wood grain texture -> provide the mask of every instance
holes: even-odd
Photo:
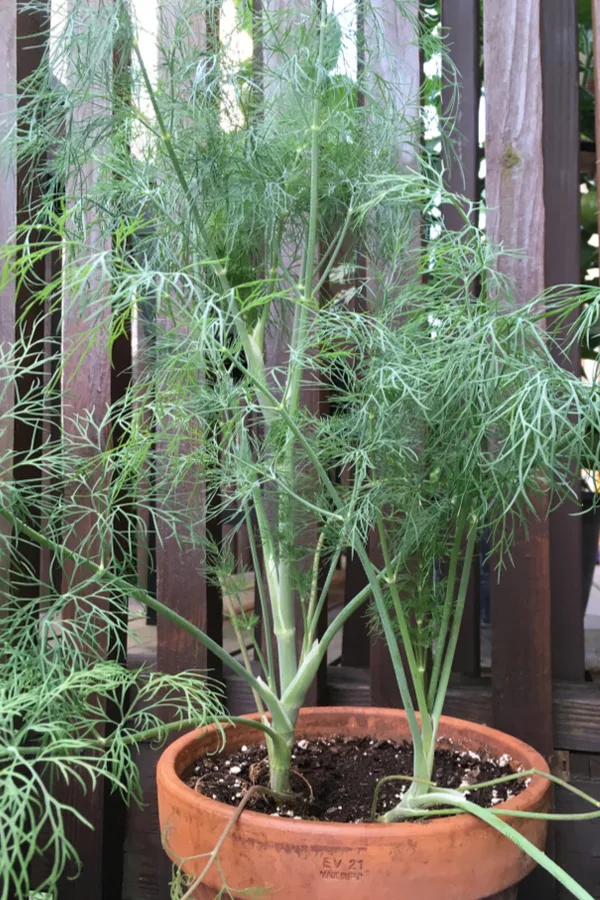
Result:
[[[342,665],[351,666],[368,668],[370,661],[370,643],[367,610],[362,608],[349,617],[344,626],[342,638]],[[345,605],[361,590],[367,585],[368,581],[361,563],[357,556],[349,553],[347,557],[345,585]]]
[[[167,534],[159,522],[158,531],[161,536],[156,548],[156,587],[158,599],[200,628],[208,632],[219,643],[222,637],[222,602],[218,588],[208,582],[205,576],[205,559],[203,549],[186,546],[180,547],[175,539]],[[211,669],[213,675],[219,676],[220,667],[202,645],[179,628],[159,617],[157,637],[157,666],[160,671],[175,673],[190,669]],[[199,52],[206,46],[209,23],[205,22],[200,11],[194,13],[188,21],[188,10],[184,0],[160,5],[160,45],[166,47],[173,35],[177,32],[177,40],[189,41]],[[185,508],[189,505],[204,522],[204,527],[219,532],[219,523],[207,519],[201,473],[197,472],[170,494],[170,501],[159,495],[157,501],[159,506],[169,501]],[[157,438],[157,456],[159,465],[164,446],[158,433]],[[182,444],[181,453],[189,452],[190,447]]]
[[[180,547],[175,538],[164,532],[156,550],[157,582],[157,597],[163,603],[203,630],[210,631],[213,638],[219,641],[222,634],[221,598],[217,590],[208,585],[203,573],[204,557],[201,548]],[[157,666],[159,671],[176,673],[189,669],[205,669],[210,666],[214,673],[215,663],[211,665],[205,648],[181,629],[158,616],[157,629]],[[189,492],[192,503],[201,503],[195,485],[190,485]],[[182,485],[177,492],[177,502],[184,502],[186,488]],[[219,622],[215,613],[219,605]],[[208,610],[209,599],[211,604],[211,616]]]
[[[0,0],[0,129],[4,135],[14,120],[16,113],[17,43],[16,0]],[[3,153],[0,159],[0,245],[8,244],[13,238],[17,217],[17,179],[15,163]],[[0,346],[6,350],[14,339],[15,311],[15,285],[9,282],[0,292]],[[0,432],[0,453],[2,457],[11,451],[13,446],[13,427],[8,421]],[[12,406],[13,396],[11,391],[7,391],[0,402],[0,415],[4,417]],[[0,519],[0,529],[7,533],[7,525]],[[5,471],[1,477],[7,478]]]
[[[545,228],[545,281],[547,286],[578,283],[580,278],[579,174],[578,45],[577,0],[544,0],[542,21],[542,66],[544,109],[543,131]],[[550,551],[552,662],[553,676],[558,679],[583,680],[585,667],[583,617],[577,614],[576,598],[582,595],[582,518],[573,514],[579,509],[576,501],[568,501],[550,515]],[[559,351],[555,354],[559,364],[577,374],[581,371],[579,346],[576,342],[571,348],[568,356]],[[566,344],[569,328],[576,316],[575,311],[558,338]],[[579,472],[575,469],[573,473],[573,489],[579,493]]]
[[[500,269],[515,281],[514,304],[527,303],[545,287],[545,228],[543,138],[543,114],[540,0],[486,0],[484,7],[484,47],[487,133],[486,137],[488,234],[492,242],[524,251],[521,257],[506,257],[500,261]],[[519,538],[513,552],[515,566],[505,572],[500,586],[494,578],[491,587],[492,623],[492,665],[494,724],[537,746],[545,755],[552,751],[549,527],[546,522],[532,524],[529,541]]]
[[[421,59],[415,31],[415,23],[419,13],[418,0],[410,0],[400,5],[390,0],[376,0],[372,4],[372,11],[365,12],[364,29],[364,44],[368,51],[364,63],[367,73],[372,72],[386,80],[398,109],[399,122],[398,148],[400,161],[408,165],[415,162],[414,134],[406,142],[400,128],[412,126],[418,113],[418,103],[421,79]],[[392,707],[400,705],[400,696],[389,652],[383,638],[376,636],[371,641],[370,666],[372,699],[377,706]],[[379,564],[382,562],[377,540],[373,538],[370,543],[369,551],[371,558]],[[369,60],[368,49],[377,47],[373,54],[377,59]],[[376,288],[375,280],[369,278],[369,268],[367,259],[367,280]],[[419,240],[418,222],[415,221],[415,241]]]
[[[136,758],[140,777],[140,784],[144,807],[133,805],[129,808],[127,820],[127,831],[124,854],[124,875],[121,895],[114,900],[158,900],[159,894],[158,884],[161,873],[163,856],[166,860],[160,841],[156,787],[156,766],[159,753],[149,744],[140,745]]]
[[[600,59],[600,0],[592,0],[593,45],[594,59],[596,61]],[[600,103],[596,103],[595,106],[595,174],[597,186],[600,184],[600,155],[597,148],[600,147]],[[594,65],[594,83],[595,97],[600,97],[600,66]]]
[[[480,561],[478,555],[473,559],[471,575],[465,600],[464,611],[453,664],[453,671],[474,677],[480,675],[481,665],[481,635],[480,612]]]
[[[15,298],[15,318],[19,325],[19,330],[30,349],[15,379],[16,396],[30,396],[35,393],[41,376],[48,380],[49,369],[40,356],[39,349],[50,335],[51,321],[48,301],[42,308],[36,297],[37,285],[44,282],[48,272],[52,254],[37,259],[28,278],[20,285]],[[36,423],[17,418],[14,423],[14,464],[13,477],[17,483],[41,486],[35,491],[29,488],[28,512],[33,526],[39,530],[41,526],[41,509],[40,505],[43,474],[35,459],[50,432],[50,415],[43,415]],[[23,82],[32,75],[42,61],[45,43],[39,37],[50,25],[46,14],[20,11],[17,16],[17,82],[21,95]],[[17,246],[22,247],[24,241],[35,245],[41,243],[44,234],[38,229],[32,230],[32,210],[40,201],[43,188],[34,163],[19,166],[17,177]],[[11,578],[14,592],[25,600],[40,599],[41,549],[33,543],[16,538],[11,569],[15,575]],[[32,615],[36,617],[39,607],[35,606]],[[19,562],[22,558],[27,561],[26,567]],[[51,351],[47,343],[45,352]],[[53,489],[47,482],[45,488]]]
[[[479,139],[479,108],[481,84],[480,69],[480,0],[442,0],[442,21],[448,54],[456,72],[443,72],[445,86],[442,93],[442,111],[444,116],[453,115],[453,128],[451,133],[452,151],[445,154],[446,174],[446,184],[449,190],[462,195],[471,202],[478,200],[478,173],[480,156]],[[450,208],[445,211],[445,220],[449,228],[462,229],[464,221],[456,209]],[[458,79],[458,102],[454,97],[454,78]]]
[[[455,70],[443,72],[442,113],[444,117],[451,117],[453,127],[450,136],[452,143],[451,151],[444,154],[446,168],[445,185],[452,192],[463,195],[471,204],[478,200],[478,173],[480,156],[479,139],[479,103],[481,86],[480,69],[480,0],[446,0],[442,4],[442,25],[446,38],[447,51]],[[479,556],[475,555],[453,667],[456,672],[477,676],[480,671],[480,639]],[[449,228],[460,230],[464,227],[464,221],[458,210],[450,206],[443,209],[445,222]],[[458,82],[458,100],[455,97],[456,78]]]
[[[80,293],[63,297],[62,335],[63,369],[62,427],[67,439],[88,464],[87,475],[68,487],[67,501],[76,505],[65,523],[67,545],[89,559],[101,562],[106,552],[106,535],[100,532],[99,521],[107,485],[102,483],[101,463],[97,470],[93,464],[97,446],[102,452],[108,445],[109,435],[105,417],[112,401],[112,377],[109,345],[110,309],[107,302],[93,314],[89,300],[106,296],[110,287],[99,274],[90,274]],[[84,791],[74,783],[60,787],[61,800],[76,807],[92,827],[87,827],[75,819],[70,820],[69,835],[81,859],[81,874],[77,880],[72,880],[73,872],[67,871],[58,889],[62,900],[74,900],[83,896],[92,900],[106,900],[120,882],[122,848],[110,845],[117,829],[122,830],[121,812],[109,800],[110,814],[105,806],[106,785],[101,781],[95,788]],[[78,595],[80,604],[87,601],[92,607],[111,610],[126,623],[127,597],[110,595],[89,581],[88,573],[71,564],[65,564],[63,571],[63,589]],[[81,268],[97,254],[105,252],[111,244],[95,222],[95,212],[91,202],[89,208],[83,210],[86,220],[85,246],[78,251],[77,257],[66,257],[63,265]],[[94,189],[100,174],[100,165],[88,155],[66,186],[67,206],[77,203],[79,197]],[[107,101],[94,100],[80,105],[73,114],[75,128],[84,127],[91,117],[111,117],[112,110]],[[108,658],[122,658],[124,637],[113,641],[111,636],[102,649]],[[82,416],[89,417],[90,428],[85,441],[77,440]],[[89,0],[89,7],[96,10],[105,5],[104,0]],[[68,69],[65,76],[68,84],[77,79],[76,71]],[[99,146],[94,150],[99,157],[103,148]]]
[[[155,553],[157,598],[164,604],[207,633],[218,643],[223,642],[222,599],[219,588],[206,578],[205,555],[201,547],[181,544],[161,524],[159,515],[156,528],[157,536]],[[159,671],[174,674],[187,670],[208,670],[211,677],[220,678],[221,664],[196,640],[178,627],[158,616],[157,621],[157,667]],[[188,41],[199,54],[207,45],[211,23],[206,21],[200,6],[192,12],[185,0],[176,0],[167,4],[159,4],[159,45],[166,49],[175,34],[177,41]],[[219,537],[221,522],[209,517],[201,471],[190,472],[185,482],[168,491],[168,495],[157,490],[157,508],[173,503],[175,508],[191,509],[198,527]],[[157,891],[161,900],[169,900],[172,865],[166,855],[157,847]],[[161,428],[168,428],[168,422],[157,425],[156,448],[158,469],[164,452],[165,437],[161,440]],[[182,455],[188,453],[192,446],[183,442],[180,446]],[[185,85],[173,85],[174,89],[180,91],[188,89]],[[185,328],[182,328],[182,340],[185,340]]]
[[[592,683],[577,684],[557,681],[553,683],[553,700],[552,709],[556,749],[600,754],[600,686]],[[457,675],[451,680],[444,708],[444,714],[489,725],[494,725],[492,693],[492,681],[488,678],[471,678]],[[348,705],[367,706],[375,704],[372,697],[368,671],[362,668],[342,666],[331,666],[328,680],[330,705]],[[534,738],[532,746],[539,746]]]

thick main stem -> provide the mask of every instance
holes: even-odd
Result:
[[[291,784],[290,780],[291,772],[291,759],[294,737],[294,733],[290,732],[285,735],[281,735],[282,739],[276,747],[269,743],[269,760],[270,774],[269,781],[270,789],[279,793],[289,793],[291,789]]]
[[[295,312],[287,380],[282,402],[290,418],[294,418],[298,410],[303,367],[301,351],[306,332],[309,311],[313,298],[313,282],[319,208],[319,173],[320,153],[319,142],[321,111],[321,95],[323,80],[323,61],[325,46],[325,27],[327,8],[324,2],[321,6],[317,72],[311,129],[311,157],[309,218],[303,268],[304,281],[302,298]],[[291,562],[284,551],[279,561],[279,596],[273,599],[273,613],[278,649],[281,691],[285,692],[296,675],[297,665],[296,631],[293,587],[291,576]],[[287,436],[282,465],[282,481],[292,486],[294,478],[294,462],[295,440],[294,433]],[[279,499],[280,528],[283,535],[290,533],[295,514],[294,501],[288,497]]]

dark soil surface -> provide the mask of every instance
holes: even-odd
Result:
[[[261,794],[249,801],[247,808],[267,814],[340,823],[369,821],[374,792],[379,781],[388,775],[412,775],[412,748],[411,744],[365,738],[349,739],[335,737],[313,741],[301,740],[296,743],[292,758],[292,786],[297,799],[288,805]],[[259,744],[241,747],[238,751],[199,758],[183,779],[189,786],[209,797],[236,807],[252,785],[268,786],[268,766],[265,746]],[[433,780],[438,786],[456,788],[462,785],[489,781],[512,773],[511,760],[506,756],[496,761],[484,751],[463,751],[440,748],[436,751]],[[525,789],[525,782],[517,780],[493,787],[466,792],[467,798],[484,807],[494,806]],[[410,783],[398,780],[384,784],[380,793],[378,812],[382,813],[397,804]]]

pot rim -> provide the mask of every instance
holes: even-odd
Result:
[[[305,834],[309,832],[332,836],[343,833],[356,843],[393,836],[400,828],[405,838],[423,839],[425,829],[428,838],[452,830],[466,831],[487,826],[479,818],[467,813],[437,818],[424,822],[416,820],[397,823],[337,823],[279,817],[244,809],[239,821],[249,828],[256,827],[289,839],[294,833]],[[190,744],[197,742],[216,729],[216,725],[208,725],[185,734],[173,742],[162,752],[157,765],[156,780],[165,786],[171,796],[185,806],[194,808],[197,813],[205,812],[222,819],[224,827],[229,822],[235,807],[200,794],[182,781],[178,774],[176,765],[178,758]],[[550,773],[549,766],[541,754],[525,742],[490,727],[454,717],[442,716],[440,720],[440,730],[446,725],[458,731],[468,728],[471,732],[480,733],[483,747],[488,738],[507,745],[506,752],[527,769],[533,768]],[[493,807],[494,813],[502,810],[535,811],[542,809],[551,786],[550,780],[534,774],[529,784],[522,792]],[[300,712],[299,723],[303,717],[326,712],[342,719],[351,715],[396,715],[400,718],[406,718],[404,710],[375,707],[324,707],[304,707]],[[251,720],[260,718],[256,712],[242,717]],[[224,723],[224,730],[243,726]],[[505,817],[509,824],[514,817]]]

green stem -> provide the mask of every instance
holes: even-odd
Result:
[[[468,812],[486,823],[509,839],[521,850],[543,868],[579,900],[595,900],[592,896],[556,863],[534,844],[501,818],[503,811],[496,812],[479,806],[465,799],[461,800],[449,798],[445,793],[430,793],[426,799],[426,804],[437,805],[450,804],[461,811]]]
[[[319,142],[325,37],[326,3],[321,6],[319,46],[317,62],[317,74],[312,122],[310,193],[309,219],[305,254],[302,267],[304,287],[302,300],[296,304],[287,379],[281,405],[286,408],[287,415],[293,419],[296,415],[299,405],[302,374],[304,367],[300,352],[305,338],[309,309],[312,304],[314,268],[319,207],[319,176],[320,154]],[[281,691],[285,691],[295,676],[297,669],[296,636],[294,598],[288,554],[284,554],[279,566],[280,595],[273,599],[280,625],[276,633],[280,664]],[[288,434],[283,456],[281,485],[293,492],[295,440],[294,433]],[[284,535],[293,523],[295,512],[294,500],[282,498],[279,503],[280,529]]]
[[[222,353],[234,362],[239,371],[253,383],[257,391],[272,403],[272,411],[282,418],[287,426],[304,449],[328,495],[332,501],[335,509],[339,510],[343,505],[330,478],[321,462],[315,453],[308,440],[294,421],[283,404],[279,402],[269,389],[266,384],[258,380],[255,375],[236,358],[226,347],[222,347]]]
[[[245,508],[245,515],[246,525],[256,584],[260,601],[261,615],[264,621],[263,631],[267,661],[267,670],[269,686],[273,689],[274,685],[273,681],[275,669],[272,640],[271,636],[272,630],[270,615],[269,600],[266,593],[261,570],[261,565],[255,538],[253,525],[247,508]]]
[[[429,774],[420,727],[416,715],[402,659],[387,606],[376,573],[365,548],[359,545],[356,550],[372,590],[377,610],[383,626],[387,644],[390,654],[413,742],[415,766],[415,775],[419,778],[428,780]]]
[[[258,487],[253,490],[253,499],[263,550],[263,556],[267,581],[269,588],[269,596],[273,622],[273,633],[277,642],[280,688],[282,693],[294,678],[297,672],[297,658],[295,628],[295,621],[290,622],[286,616],[282,607],[281,598],[288,589],[285,578],[286,573],[278,570],[270,527]]]
[[[347,620],[358,610],[371,595],[373,591],[372,584],[369,583],[342,609],[329,625],[319,642],[319,648],[323,659],[331,642]],[[384,577],[383,573],[376,573],[375,576],[378,583],[382,581]],[[394,562],[400,563],[403,560],[400,554]]]
[[[453,604],[457,570],[462,543],[467,513],[467,507],[464,503],[459,513],[454,542],[449,563],[447,587],[440,629],[438,637],[429,689],[428,699],[429,707],[433,706],[439,681],[442,662],[446,646]]]
[[[349,227],[353,212],[352,204],[350,203],[344,223],[334,247],[332,248],[331,255],[315,288],[315,294],[317,295],[326,282],[329,275],[336,261]]]
[[[382,515],[378,511],[377,518],[378,535],[384,559],[387,581],[391,594],[395,613],[400,630],[401,638],[414,688],[421,719],[421,731],[425,754],[429,756],[433,735],[425,688],[425,672],[424,667],[419,666],[416,659],[408,625],[399,595],[395,576],[391,568],[391,560]]]
[[[432,713],[433,724],[436,731],[441,716],[450,678],[464,610],[466,596],[471,575],[471,569],[476,538],[478,531],[477,522],[472,516],[467,539],[467,544],[454,616],[447,648],[445,650],[444,661]]]
[[[290,792],[291,788],[290,782],[291,762],[291,756],[294,736],[292,732],[282,740],[273,748],[269,755],[269,762],[270,772],[269,785],[271,789],[276,792],[285,794]]]
[[[280,616],[279,598],[281,591],[281,580],[278,572],[272,535],[259,487],[253,489],[252,496],[262,548],[266,579],[268,586],[270,607],[273,619],[273,632],[276,638],[284,633],[286,627]],[[290,659],[289,655],[283,660],[279,657],[280,678],[282,674],[282,665],[286,665]],[[295,660],[291,661],[295,671]],[[295,643],[293,656],[295,656]]]
[[[318,538],[312,564],[312,569],[309,598],[304,615],[304,633],[301,652],[301,662],[312,643],[310,636],[310,623],[314,615],[315,606],[317,601],[318,583],[321,564],[321,558],[325,537],[325,531],[321,531]]]
[[[330,624],[316,646],[310,649],[298,670],[296,677],[282,698],[282,703],[286,710],[296,710],[300,708],[306,693],[326,655],[331,643],[345,623],[364,603],[372,595],[374,585],[370,582],[342,609]],[[378,583],[383,580],[383,573],[374,573],[375,582]],[[396,561],[399,565],[402,559],[398,557]]]
[[[494,813],[503,817],[513,818],[534,819],[552,822],[586,821],[600,819],[600,810],[595,812],[574,814],[566,814],[540,813],[505,809]],[[436,808],[435,810],[404,808],[402,811],[402,820],[413,818],[425,818],[453,816],[461,814],[461,810],[456,808]]]
[[[404,775],[391,775],[383,778],[377,783],[374,793],[370,814],[371,821],[376,821],[387,822],[386,816],[377,817],[377,809],[379,797],[382,788],[388,783],[398,781],[412,783],[419,783],[431,788],[436,788],[436,783],[425,779],[421,779],[414,776]]]
[[[311,604],[307,618],[307,626],[305,634],[304,647],[304,654],[308,651],[315,639],[318,623],[326,601],[328,594],[337,566],[341,551],[342,550],[338,547],[332,556],[326,578],[320,592],[319,598],[314,607]]]
[[[474,785],[456,788],[460,791],[468,791],[491,787],[511,781],[520,780],[535,776],[544,778],[551,782],[575,795],[594,806],[600,808],[600,801],[553,774],[532,767],[531,769],[515,772],[510,775],[505,776],[485,782],[479,782]]]

